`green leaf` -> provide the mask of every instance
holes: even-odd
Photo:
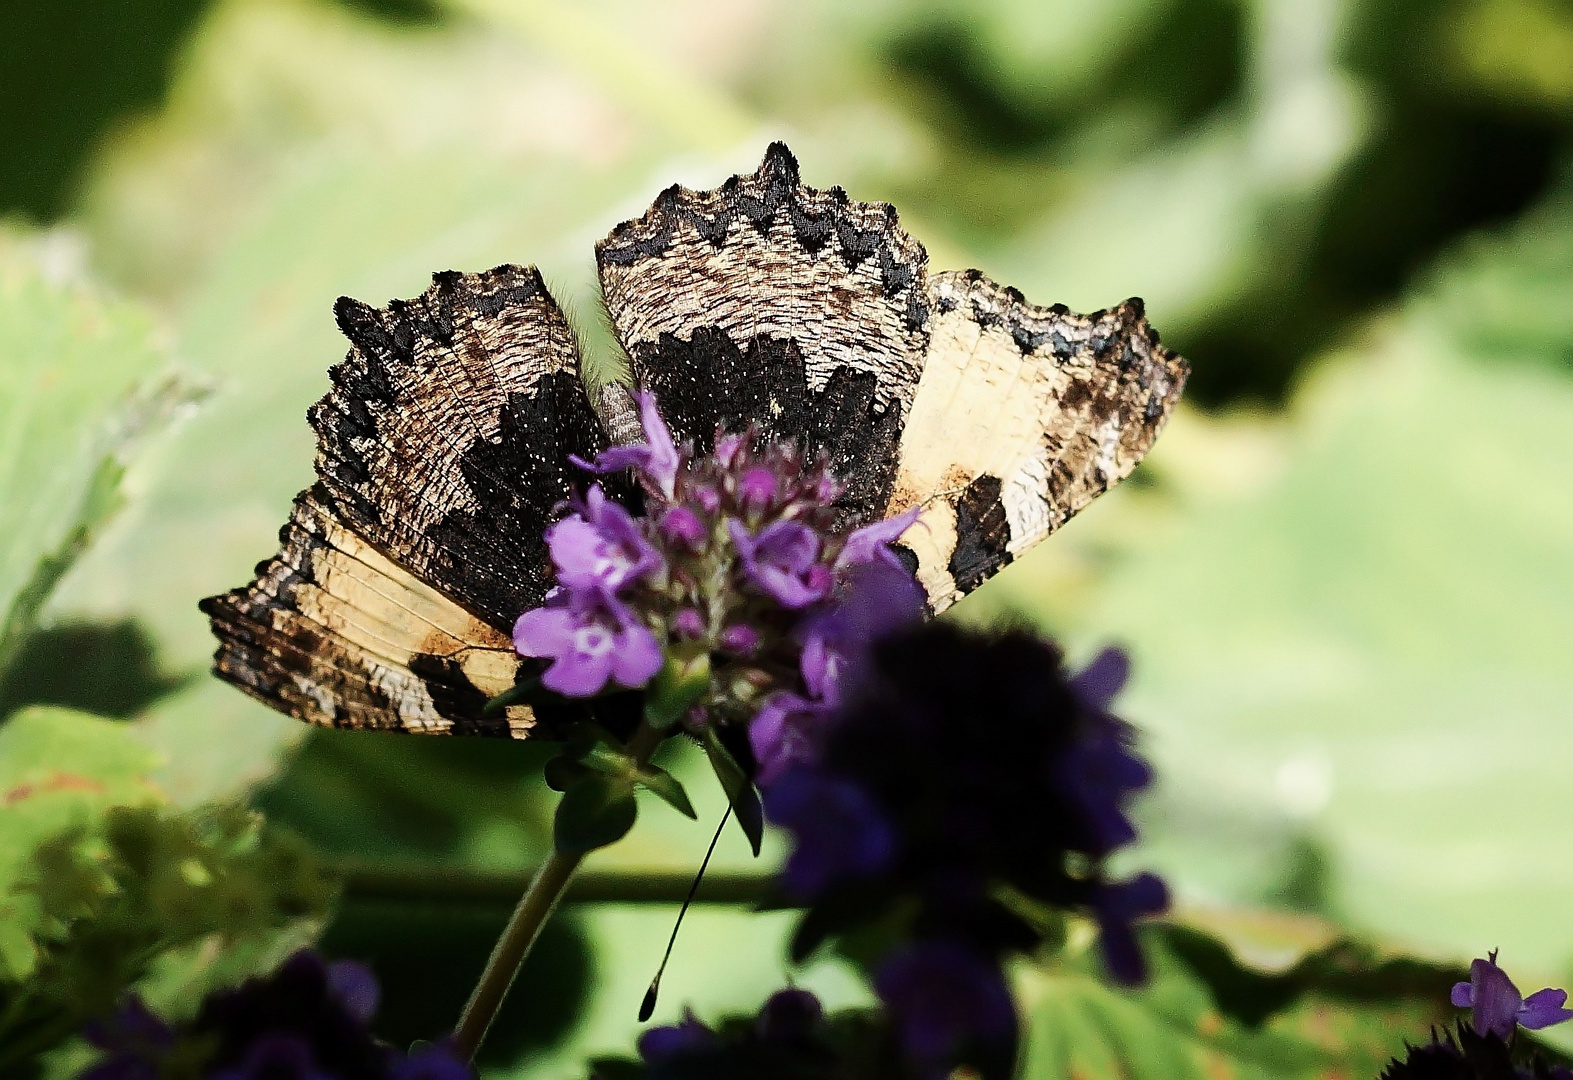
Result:
[[[763,835],[763,813],[758,794],[751,781],[711,727],[706,729],[702,745],[718,780],[726,794],[734,815],[748,839],[754,855],[758,857]]]
[[[1563,826],[1563,793],[1573,786],[1573,730],[1565,721],[1573,680],[1564,642],[1573,641],[1573,501],[1565,496],[1573,465],[1573,385],[1556,353],[1567,340],[1562,308],[1546,309],[1573,251],[1573,214],[1544,212],[1535,219],[1557,229],[1464,248],[1424,293],[1345,352],[1324,358],[1302,384],[1283,423],[1178,415],[1149,461],[1163,488],[1118,494],[1000,579],[1020,595],[1040,583],[1046,607],[1053,564],[1097,550],[1107,567],[1078,610],[1058,608],[1057,621],[1086,652],[1112,638],[1131,646],[1135,680],[1116,707],[1144,730],[1159,782],[1140,812],[1145,851],[1140,854],[1186,890],[1243,903],[1272,895],[1309,841],[1325,853],[1320,910],[1349,924],[1461,961],[1497,945],[1516,962],[1554,975],[1573,951],[1573,924],[1560,915],[1573,881],[1573,834]],[[1526,310],[1523,334],[1509,334],[1512,311]]]
[[[1163,933],[1154,928],[1143,937],[1153,976],[1147,986],[1135,992],[1107,985],[1096,973],[1099,965],[1090,948],[1049,966],[1021,970],[1017,982],[1027,1022],[1023,1075],[1029,1077],[1080,1077],[1086,1080],[1212,1080],[1222,1074],[1240,1080],[1323,1078],[1332,1073],[1356,1077],[1376,1076],[1390,1056],[1402,1051],[1405,1040],[1424,1040],[1431,1025],[1450,1018],[1446,997],[1397,991],[1357,1004],[1311,989],[1298,1002],[1256,1027],[1246,1025],[1216,1009],[1210,988],[1170,951]]]
[[[597,773],[591,773],[572,785],[564,794],[558,806],[554,821],[554,842],[559,851],[582,854],[614,843],[628,833],[637,818],[637,805],[632,784]]]
[[[31,632],[53,590],[123,504],[122,484],[127,468],[147,440],[199,396],[194,386],[176,376],[156,373],[166,363],[147,316],[132,304],[108,300],[81,282],[65,282],[46,271],[45,242],[0,231],[0,505],[6,508],[0,520],[0,679]]]

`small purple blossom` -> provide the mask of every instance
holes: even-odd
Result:
[[[886,867],[895,854],[896,834],[883,812],[862,788],[851,782],[805,769],[795,769],[778,778],[764,793],[764,809],[770,820],[792,831],[798,841],[782,872],[783,886],[795,897],[813,897],[841,880],[877,874]]]
[[[1163,881],[1151,872],[1143,872],[1127,882],[1100,884],[1094,896],[1092,906],[1100,931],[1099,944],[1106,968],[1113,980],[1129,986],[1141,985],[1146,980],[1147,966],[1135,934],[1135,923],[1141,918],[1162,913],[1169,905],[1168,891]]]
[[[688,607],[679,610],[672,620],[671,627],[674,634],[681,639],[692,640],[702,637],[706,630],[706,624],[703,616],[696,608]]]
[[[259,1037],[248,1046],[241,1061],[233,1066],[209,1073],[208,1080],[334,1080],[332,1074],[324,1070],[317,1062],[311,1045],[302,1035],[294,1032],[269,1032]]]
[[[708,537],[708,533],[703,522],[694,511],[684,506],[676,506],[668,509],[663,513],[658,527],[662,536],[670,543],[681,545],[691,552],[697,552],[702,549]]]
[[[652,1028],[644,1032],[638,1040],[638,1049],[641,1056],[647,1063],[656,1063],[710,1049],[717,1044],[717,1035],[696,1018],[692,1012],[685,1010],[684,1019],[676,1025]]]
[[[513,634],[515,648],[521,655],[554,660],[542,677],[543,686],[570,697],[589,697],[600,693],[609,680],[630,689],[645,685],[659,670],[663,662],[662,649],[650,629],[638,622],[628,609],[610,598],[558,594],[560,602],[525,612],[516,622]]]
[[[789,988],[775,992],[762,1006],[754,1025],[755,1031],[759,1038],[768,1043],[779,1042],[783,1043],[800,1042],[811,1036],[823,1019],[823,1007],[813,994],[803,989]]]
[[[723,629],[717,643],[722,650],[738,656],[749,656],[755,653],[760,645],[760,634],[751,626],[742,622],[732,624]]]
[[[443,1041],[424,1045],[414,1049],[405,1057],[395,1057],[390,1067],[388,1080],[473,1080],[474,1072],[465,1061],[447,1042]]]
[[[625,509],[607,498],[599,485],[592,485],[586,494],[582,510],[563,519],[546,530],[545,537],[560,586],[573,590],[599,589],[614,594],[635,580],[649,576],[660,569],[663,561]]]
[[[1455,1007],[1471,1009],[1474,1028],[1480,1034],[1493,1033],[1504,1040],[1511,1037],[1516,1027],[1537,1030],[1573,1019],[1573,1011],[1565,1008],[1567,993],[1562,989],[1546,988],[1524,998],[1504,970],[1496,964],[1497,951],[1493,950],[1486,958],[1472,961],[1470,981],[1456,983],[1451,992],[1451,1002]]]
[[[154,1080],[159,1074],[162,1060],[176,1041],[176,1031],[148,1009],[140,997],[132,994],[108,1017],[88,1024],[83,1034],[91,1045],[107,1054],[104,1059],[81,1075],[81,1080]]]
[[[355,1018],[363,1023],[368,1023],[377,1011],[380,1000],[380,989],[374,976],[368,967],[356,961],[342,960],[328,964],[327,971],[329,993]]]
[[[770,508],[779,495],[779,485],[776,475],[770,468],[763,466],[754,466],[747,469],[738,480],[738,495],[740,503],[746,512],[761,513]]]
[[[592,464],[577,458],[571,459],[579,466],[598,473],[609,473],[632,467],[642,473],[667,500],[672,500],[681,458],[670,431],[660,414],[653,394],[638,391],[635,395],[640,410],[641,424],[646,440],[645,444],[613,447],[600,453]]]
[[[921,512],[920,507],[914,507],[898,515],[857,529],[849,535],[836,561],[837,569],[880,561],[906,572],[906,568],[890,545],[901,537],[917,520]]]
[[[971,1057],[1002,1058],[1007,1069],[1013,1052],[1017,1023],[1014,1006],[999,964],[954,941],[936,940],[915,943],[901,948],[884,960],[874,975],[874,988],[890,1013],[896,1034],[908,1058],[927,1075],[947,1077],[956,1058],[971,1051]]]
[[[755,537],[740,521],[728,521],[729,532],[741,558],[745,574],[750,583],[788,610],[802,609],[826,597],[833,582],[831,571],[819,562],[822,541],[814,530],[800,522],[787,520],[772,522]]]

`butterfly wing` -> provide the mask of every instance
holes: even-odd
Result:
[[[718,425],[736,431],[753,422],[769,438],[795,438],[830,454],[832,468],[848,487],[843,525],[849,527],[921,505],[923,520],[903,537],[936,614],[967,593],[1132,470],[1161,429],[1185,381],[1185,363],[1159,345],[1136,302],[1087,317],[1032,305],[974,271],[928,275],[926,252],[899,225],[888,204],[851,202],[840,188],[819,191],[801,184],[796,159],[777,142],[754,174],[735,176],[713,192],[668,188],[643,217],[618,226],[596,249],[608,310],[641,386],[654,391],[672,429],[704,450]]]
[[[718,425],[733,432],[755,423],[767,438],[801,438],[812,451],[825,451],[849,490],[843,505],[848,525],[880,517],[892,493],[900,432],[917,386],[929,318],[925,250],[899,227],[890,205],[850,201],[840,188],[819,191],[800,184],[796,160],[777,142],[753,174],[733,177],[717,190],[698,192],[674,186],[661,194],[645,216],[620,225],[596,247],[606,306],[640,385],[655,392],[665,419],[678,435],[707,450]]]
[[[477,275],[438,274],[425,295],[378,309],[342,298],[335,313],[353,348],[330,373],[333,388],[307,414],[318,435],[317,484],[297,499],[276,557],[260,566],[251,585],[202,602],[220,642],[215,673],[273,707],[314,724],[525,737],[535,721],[527,707],[512,707],[505,716],[481,717],[485,700],[512,686],[519,662],[507,634],[517,614],[540,603],[552,581],[542,533],[555,505],[571,493],[571,454],[594,456],[606,440],[578,375],[578,348],[570,327],[534,268],[505,266]]]
[[[935,274],[930,283],[932,314],[922,376],[900,443],[898,475],[889,513],[920,505],[922,516],[901,541],[917,556],[918,576],[937,614],[1053,531],[1109,487],[1128,476],[1153,443],[1177,401],[1189,370],[1183,360],[1162,346],[1144,318],[1139,299],[1084,317],[1062,307],[1038,308],[975,271]]]

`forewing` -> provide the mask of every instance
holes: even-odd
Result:
[[[886,204],[852,202],[839,187],[820,192],[799,183],[797,162],[784,145],[776,143],[754,174],[733,177],[715,191],[665,190],[643,217],[620,225],[596,247],[606,305],[641,386],[656,392],[663,415],[676,432],[706,451],[718,426],[734,432],[756,423],[768,439],[798,438],[812,451],[825,451],[849,490],[843,505],[847,525],[865,521],[881,513],[891,494],[901,428],[913,400],[928,336],[929,304],[925,250],[898,226],[894,209]]]
[[[479,712],[487,698],[511,686],[518,663],[506,636],[519,613],[540,603],[552,581],[542,534],[555,506],[573,490],[569,455],[594,456],[606,443],[578,375],[578,351],[569,325],[534,269],[505,266],[480,274],[440,273],[423,296],[377,309],[342,298],[335,312],[354,348],[330,371],[332,389],[307,414],[318,435],[317,484],[298,499],[277,558],[261,565],[252,585],[204,602],[220,642],[216,673],[283,711],[317,724],[521,735],[530,727],[527,709],[484,721]]]
[[[889,514],[920,505],[923,513],[901,542],[917,556],[918,576],[937,614],[1052,532],[1103,491],[1128,476],[1154,442],[1179,396],[1189,369],[1182,359],[1163,347],[1147,323],[1139,299],[1083,317],[1058,306],[1040,309],[975,271],[939,273],[932,278],[930,337],[921,380],[900,443],[899,470]]]

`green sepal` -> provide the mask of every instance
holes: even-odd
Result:
[[[734,815],[749,841],[754,855],[758,856],[761,848],[763,829],[763,815],[759,797],[751,781],[733,756],[720,740],[713,728],[706,728],[702,744],[717,777],[727,796]]]
[[[570,786],[559,803],[554,820],[554,843],[557,850],[570,854],[582,854],[612,844],[628,833],[638,816],[633,784],[591,771]]]
[[[647,765],[639,774],[638,781],[640,785],[690,819],[697,819],[697,815],[682,783],[665,770],[653,765]]]
[[[691,819],[696,819],[697,815],[681,783],[664,770],[654,765],[639,765],[618,741],[605,732],[600,732],[595,742],[580,759],[581,765],[618,781],[642,786]]]
[[[647,687],[645,693],[644,714],[647,723],[657,730],[667,730],[705,697],[711,687],[711,671],[708,653],[686,659],[670,654],[663,667]]]

